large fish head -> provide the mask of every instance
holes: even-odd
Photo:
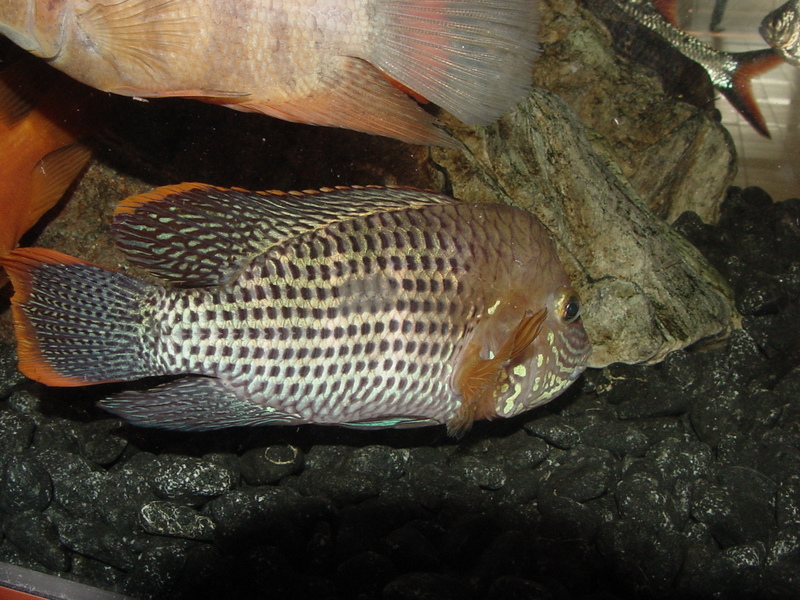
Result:
[[[531,343],[504,367],[506,378],[497,391],[495,406],[496,414],[502,417],[510,417],[550,401],[564,391],[584,371],[591,352],[591,346],[581,319],[581,302],[575,290],[568,285],[558,285],[543,298],[531,304],[527,313],[541,319],[541,327]]]

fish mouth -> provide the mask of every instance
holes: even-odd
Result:
[[[576,380],[587,368],[588,360],[592,353],[593,349],[590,345],[582,354],[578,359],[571,373],[569,374],[568,379],[571,382]]]

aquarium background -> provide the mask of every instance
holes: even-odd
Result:
[[[198,434],[135,428],[95,407],[97,400],[125,385],[70,389],[44,388],[17,373],[6,289],[0,307],[0,560],[141,599],[264,598],[391,600],[431,599],[800,598],[800,203],[795,96],[799,71],[783,66],[755,82],[774,140],[763,140],[720,98],[707,112],[719,111],[735,142],[739,172],[723,196],[716,223],[705,222],[692,212],[683,213],[671,226],[698,248],[731,286],[743,326],[726,337],[672,352],[661,363],[647,366],[617,364],[589,371],[555,402],[510,420],[479,423],[460,440],[449,438],[443,427],[365,432],[332,427],[248,428]],[[71,197],[23,240],[125,267],[106,235],[110,211],[121,197],[189,179],[252,188],[291,189],[343,184],[448,185],[421,167],[429,150],[359,134],[283,123],[184,100],[143,103],[111,98],[117,119],[93,144],[95,159]],[[713,43],[732,43],[746,26],[745,43],[757,44],[756,23],[779,2],[729,2],[721,35],[706,38],[711,0],[680,4],[693,10],[690,29]],[[555,24],[584,19],[575,1],[546,1]],[[634,75],[656,76],[631,65]],[[658,97],[653,104],[675,103],[675,99]]]

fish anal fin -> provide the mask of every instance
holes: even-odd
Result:
[[[437,120],[422,109],[378,70],[364,60],[345,57],[341,59],[340,69],[311,96],[279,104],[251,102],[231,103],[228,107],[258,112],[289,121],[323,126],[342,127],[375,135],[387,136],[413,144],[458,147],[457,142],[445,131],[437,126]]]
[[[103,400],[98,404],[103,408],[137,425],[170,429],[199,431],[241,426],[301,424],[302,420],[298,417],[240,398],[219,379],[195,376],[189,376],[145,390],[126,391]]]
[[[492,358],[482,358],[483,344],[479,338],[473,338],[464,350],[465,354],[454,374],[453,380],[454,388],[461,394],[462,402],[458,412],[447,424],[448,432],[452,435],[459,436],[469,429],[475,420],[490,419],[496,416],[495,401],[495,393],[505,377],[504,366],[515,361],[520,357],[539,335],[547,313],[546,308],[534,313],[525,315],[511,332],[499,350]]]
[[[428,104],[431,102],[429,100],[409,87],[388,75],[384,73],[382,73],[387,80],[398,90],[414,99],[417,103],[422,104]]]
[[[771,49],[765,49],[740,54],[740,63],[733,75],[731,89],[721,88],[721,91],[742,116],[764,137],[771,138],[770,132],[753,95],[751,85],[752,78],[776,67],[783,63],[782,57]]]

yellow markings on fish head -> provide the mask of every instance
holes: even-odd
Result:
[[[514,386],[514,392],[506,400],[504,406],[500,412],[504,417],[512,416],[520,412],[526,408],[524,404],[516,402],[517,399],[521,393],[523,388],[521,383],[516,383]]]
[[[498,299],[494,304],[487,309],[487,314],[489,315],[493,315],[500,304],[500,300]]]

